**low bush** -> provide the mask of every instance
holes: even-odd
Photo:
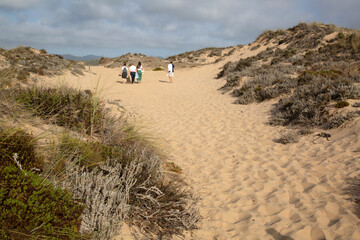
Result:
[[[17,154],[17,160],[25,170],[29,170],[36,169],[40,171],[43,170],[43,166],[44,164],[43,159],[36,151],[36,139],[31,135],[27,133],[20,129],[5,128],[0,126],[0,167],[2,167],[14,165],[14,155]]]
[[[345,101],[340,101],[336,103],[336,108],[342,108],[346,107],[350,105],[349,102]]]
[[[72,198],[72,194],[65,190],[59,188],[55,188],[49,183],[39,176],[28,171],[22,172],[15,166],[0,167],[0,238],[6,239],[84,239],[78,232],[81,220],[80,217],[85,206],[75,202]]]
[[[331,129],[339,127],[344,123],[354,118],[357,115],[353,112],[348,112],[345,116],[343,115],[337,115],[333,117],[326,123],[325,128],[327,129]]]
[[[153,68],[152,71],[163,71],[164,69],[160,67],[156,67],[158,68]]]

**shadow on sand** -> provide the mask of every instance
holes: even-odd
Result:
[[[271,235],[274,239],[275,240],[294,240],[293,238],[286,236],[283,235],[275,229],[274,228],[270,228],[266,230],[267,233]]]
[[[159,81],[159,82],[164,83],[170,83],[170,81],[160,80]]]

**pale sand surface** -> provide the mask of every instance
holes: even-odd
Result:
[[[213,65],[176,70],[173,84],[168,83],[166,72],[153,72],[144,66],[146,70],[141,84],[121,84],[120,69],[108,69],[101,67],[92,67],[93,74],[87,74],[79,78],[69,77],[58,78],[58,80],[68,82],[73,86],[93,89],[98,81],[103,97],[124,106],[126,110],[136,114],[136,120],[148,131],[152,131],[160,143],[166,145],[169,158],[183,169],[184,178],[199,198],[198,206],[203,219],[198,230],[186,235],[186,239],[326,239],[360,239],[360,221],[354,213],[354,206],[343,193],[346,178],[359,175],[360,145],[360,121],[354,122],[348,126],[332,132],[331,141],[321,138],[313,142],[316,138],[314,134],[302,138],[298,144],[283,145],[274,142],[286,128],[270,126],[267,123],[273,102],[245,105],[234,105],[230,96],[221,94],[217,89],[223,85],[223,81],[214,79],[224,62]],[[131,239],[125,233],[122,239]],[[113,111],[122,110],[115,107]],[[242,54],[248,56],[249,51]]]

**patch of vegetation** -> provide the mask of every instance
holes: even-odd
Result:
[[[279,44],[287,44],[285,49],[273,47],[267,49],[256,56],[240,60],[234,63],[227,63],[217,77],[225,77],[227,82],[220,90],[224,92],[232,90],[232,96],[236,98],[235,103],[240,104],[248,104],[254,102],[261,102],[278,97],[282,97],[273,113],[270,123],[283,125],[296,124],[307,126],[322,125],[330,121],[334,113],[330,115],[329,110],[333,101],[343,101],[360,98],[360,90],[357,84],[360,80],[359,60],[360,56],[357,50],[359,37],[358,31],[349,31],[342,33],[331,43],[324,44],[323,38],[337,30],[334,26],[316,23],[312,24],[301,24],[278,33],[267,31],[257,39],[262,42],[279,42]],[[338,117],[342,119],[349,119],[351,118]],[[318,49],[319,44],[323,45]],[[329,124],[334,126],[337,124]]]
[[[299,86],[291,96],[280,100],[278,104],[278,111],[274,113],[273,117],[270,122],[277,125],[299,124],[306,125],[321,125],[326,123],[329,118],[329,112],[327,108],[330,104],[331,101],[347,98],[359,98],[360,90],[354,86],[351,82],[345,82],[341,80],[332,80],[325,78],[318,78],[314,77],[312,81],[304,85]]]
[[[353,200],[358,206],[358,211],[360,211],[360,177],[356,177],[348,181],[348,186],[346,190],[348,190],[348,193],[352,195],[353,199]]]
[[[83,215],[82,232],[88,234],[92,233],[97,238],[108,238],[118,231],[120,223],[125,220],[143,229],[149,236],[154,235],[159,239],[164,235],[180,234],[184,230],[194,229],[198,220],[195,213],[188,207],[190,196],[179,190],[177,185],[164,182],[160,171],[161,163],[159,156],[150,148],[137,144],[131,148],[121,145],[110,146],[100,142],[86,142],[65,136],[59,146],[60,164],[61,171],[59,184],[71,190],[74,194],[75,198],[84,201],[86,205],[85,214]]]
[[[59,126],[63,126],[72,129],[90,134],[97,131],[103,127],[105,110],[99,106],[104,105],[96,98],[94,98],[85,92],[64,87],[60,88],[48,88],[31,87],[27,88],[19,88],[13,91],[12,92],[14,98],[27,109],[32,111],[33,114],[54,123]]]
[[[45,179],[31,171],[38,171],[43,170],[44,166],[43,157],[36,152],[36,142],[33,136],[20,129],[5,128],[1,126],[0,131],[0,235],[1,239],[36,239],[40,238],[53,239],[84,239],[79,233],[80,222],[81,222],[80,216],[84,208],[82,204],[75,202],[72,198],[72,194],[67,191],[55,187]]]
[[[4,168],[4,167],[14,165],[14,153],[18,156],[16,159],[21,166],[26,170],[31,171],[33,168],[39,171],[43,170],[43,166],[44,164],[43,159],[36,151],[36,139],[31,135],[27,133],[20,129],[4,128],[0,126],[0,166]]]
[[[253,51],[258,49],[262,46],[259,44],[257,45],[256,45],[250,48],[252,49],[249,50]]]
[[[153,68],[152,71],[162,71],[165,69],[161,67],[155,67],[157,68]]]
[[[56,234],[63,234],[63,239],[76,239],[80,238],[79,232],[88,239],[107,239],[118,233],[121,224],[125,221],[141,229],[149,238],[158,239],[166,236],[181,235],[184,230],[196,229],[199,218],[191,194],[185,191],[174,183],[170,183],[162,177],[161,160],[162,156],[150,141],[122,116],[115,118],[109,115],[103,104],[90,92],[84,92],[65,88],[57,89],[32,87],[31,88],[3,90],[1,96],[6,96],[7,100],[16,99],[22,109],[31,112],[33,116],[39,116],[47,122],[67,127],[67,132],[51,145],[47,146],[46,159],[42,174],[50,181],[57,186],[72,192],[71,199],[85,204],[80,221],[77,214],[72,215],[78,218],[76,228],[72,225],[73,233],[69,230],[65,224],[63,229],[51,229]],[[19,157],[24,154],[21,149],[12,148],[5,154],[16,158],[20,165],[27,162]],[[86,124],[90,124],[90,136],[84,135],[84,129],[89,129]],[[4,135],[6,139],[10,139],[14,130]],[[45,233],[42,237],[51,239],[52,235]],[[27,167],[19,170],[28,175]],[[8,162],[14,165],[16,161],[10,158]],[[14,155],[13,150],[20,154]],[[4,232],[0,234],[9,234]]]
[[[339,33],[337,39],[337,44],[340,48],[351,49],[355,52],[358,52],[360,45],[360,32],[358,31],[353,31],[353,32],[349,34],[345,34],[342,32]]]
[[[295,143],[299,142],[299,137],[295,132],[291,132],[289,133],[283,134],[280,138],[275,140],[275,142],[284,144],[285,145],[291,143]]]
[[[2,73],[0,73],[0,77],[9,81],[17,80],[24,81],[30,77],[29,73],[38,74],[44,76],[52,76],[61,74],[63,70],[70,70],[74,74],[82,74],[82,72],[85,68],[83,64],[68,60],[63,59],[60,55],[51,55],[47,53],[44,49],[39,50],[40,53],[36,53],[36,50],[29,47],[21,46],[13,49],[1,51],[0,55],[2,55],[9,66],[5,68],[9,70],[2,70]],[[3,71],[8,71],[13,72],[12,74],[4,73]]]
[[[353,112],[348,112],[345,116],[343,115],[339,115],[335,116],[328,121],[325,126],[326,129],[331,129],[340,127],[343,124],[347,121],[348,121],[354,118],[357,115]]]
[[[165,166],[168,170],[179,174],[183,172],[182,171],[181,167],[177,165],[173,162],[167,162],[166,161]]]
[[[342,108],[346,107],[350,105],[350,103],[346,101],[340,101],[336,103],[336,108]]]
[[[248,104],[256,101],[260,102],[280,96],[284,94],[290,93],[297,85],[296,80],[289,77],[288,72],[294,67],[290,66],[287,67],[283,66],[284,67],[268,68],[264,68],[260,70],[256,67],[249,70],[246,74],[247,76],[251,76],[252,80],[246,83],[239,89],[237,89],[232,92],[232,96],[237,97],[235,103],[242,104]]]
[[[12,85],[13,84],[13,80],[16,79],[20,81],[21,82],[25,82],[28,78],[30,76],[29,72],[28,72],[24,70],[19,70],[13,67],[8,67],[10,68],[5,68],[0,70],[0,88],[8,87]]]
[[[357,107],[355,108],[360,107],[360,102],[357,102],[353,104],[352,107]]]
[[[218,49],[211,51],[208,55],[208,57],[215,57],[213,56],[218,57],[222,56],[222,49]]]
[[[80,217],[85,206],[75,202],[72,198],[72,194],[65,190],[53,187],[51,183],[46,182],[42,177],[27,171],[22,172],[15,166],[0,167],[0,227],[1,225],[0,236],[3,239],[37,239],[41,238],[52,239],[83,239],[78,232],[81,220]]]
[[[40,53],[45,54],[47,54],[47,51],[44,49],[40,49],[40,51],[39,49]]]

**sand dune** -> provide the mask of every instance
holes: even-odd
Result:
[[[64,78],[71,86],[94,89],[98,82],[101,95],[114,103],[119,102],[126,110],[136,114],[135,119],[148,131],[153,132],[168,149],[169,158],[183,169],[184,178],[199,198],[198,206],[203,219],[198,230],[186,234],[186,239],[307,239],[315,240],[326,239],[360,239],[360,220],[354,213],[354,206],[343,192],[346,178],[359,175],[360,145],[360,123],[359,119],[348,126],[331,132],[332,139],[318,138],[313,134],[302,138],[298,144],[282,145],[274,142],[286,128],[268,126],[269,112],[274,102],[270,101],[261,104],[239,105],[232,104],[233,99],[227,95],[222,95],[216,90],[224,84],[215,77],[223,63],[193,68],[176,69],[173,85],[167,82],[166,72],[153,72],[146,68],[142,84],[122,84],[118,69],[108,69],[96,66],[91,69],[93,73],[76,79]],[[247,46],[235,53],[249,55]],[[125,233],[115,239],[129,239]],[[114,105],[114,111],[121,110]]]

